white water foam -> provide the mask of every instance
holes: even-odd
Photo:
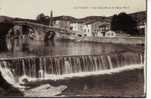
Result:
[[[0,70],[2,74],[2,75],[7,82],[11,84],[15,87],[22,88],[24,88],[24,86],[19,85],[22,84],[27,83],[23,81],[26,79],[28,81],[35,81],[50,80],[55,80],[53,81],[59,80],[68,79],[76,77],[85,77],[90,76],[110,74],[119,73],[125,71],[133,70],[137,69],[141,69],[144,68],[144,64],[133,64],[135,65],[124,66],[116,68],[115,68],[108,70],[103,70],[88,72],[83,72],[73,73],[60,75],[50,74],[46,74],[45,72],[45,77],[43,78],[32,78],[25,75],[24,75],[19,78],[19,82],[16,82],[15,78],[11,71],[9,71],[11,70],[5,67],[1,67],[0,65]]]
[[[49,74],[45,74],[45,78],[35,78],[27,77],[27,75],[25,79],[28,79],[28,81],[35,81],[50,80],[55,80],[53,81],[59,80],[68,79],[76,77],[81,77],[94,76],[101,75],[110,74],[119,73],[125,71],[133,70],[138,69],[143,69],[144,68],[144,64],[137,64],[133,65],[125,66],[122,67],[114,68],[110,70],[102,70],[98,71],[86,72],[82,72],[67,74],[59,75]],[[23,78],[22,76],[21,78]]]
[[[4,67],[0,66],[0,70],[1,74],[3,77],[7,82],[15,87],[20,88],[22,88],[22,86],[20,86],[18,82],[17,83],[14,76],[10,70],[11,69],[9,69],[6,67]]]

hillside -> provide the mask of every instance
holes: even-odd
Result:
[[[111,22],[112,16],[108,17],[100,16],[89,16],[82,18],[77,18],[70,16],[55,16],[57,17],[53,17],[53,19],[54,21],[59,20],[61,20],[73,22],[87,23],[91,22],[100,21]],[[37,20],[31,19],[18,18],[14,18],[6,16],[0,16],[0,23],[5,22],[21,21],[31,21],[29,22],[40,23],[36,21]],[[143,22],[146,22],[147,17],[146,16],[146,12],[144,11],[140,11],[142,12],[138,12],[129,14],[131,16],[135,19],[136,19],[137,23],[139,23],[139,24]]]
[[[135,19],[138,24],[141,24],[146,22],[147,18],[147,13],[144,11],[140,11],[142,12],[138,12],[129,14],[131,16]]]
[[[111,22],[112,16],[107,17],[101,16],[89,16],[82,18],[77,18],[69,16],[58,16],[53,18],[55,19],[53,20],[63,20],[73,22],[88,23],[95,22],[96,21],[100,21]],[[143,22],[146,22],[146,12],[145,11],[141,11],[141,12],[132,13],[128,14],[133,17],[137,22],[139,24]]]
[[[77,21],[78,19],[75,18],[70,16],[56,16],[58,17],[53,17],[54,22],[55,21],[57,20],[61,20],[73,22]]]
[[[11,22],[9,23],[13,22],[14,18],[6,16],[0,16],[0,23],[5,23],[3,22],[8,23]]]
[[[108,17],[100,16],[90,16],[83,18],[79,19],[80,21],[85,23],[85,22],[98,21],[103,21],[110,22],[112,20]]]

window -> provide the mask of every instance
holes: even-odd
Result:
[[[78,34],[78,37],[82,37],[82,35]]]
[[[84,36],[87,36],[87,34],[84,34]]]
[[[70,27],[70,30],[73,30],[73,27]]]

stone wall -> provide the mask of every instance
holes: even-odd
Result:
[[[128,44],[144,44],[145,42],[145,37],[111,37],[113,38],[105,37],[84,37],[82,38],[78,41],[85,42],[94,42],[109,43],[113,43]]]

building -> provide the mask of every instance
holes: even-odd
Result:
[[[96,37],[99,31],[99,26],[100,22],[92,21],[84,23],[84,32],[88,35],[86,36],[91,36]]]
[[[106,22],[98,21],[91,21],[93,22],[85,23],[84,27],[84,31],[87,35],[88,36],[98,37],[102,37],[105,36],[105,32],[109,31],[110,29],[110,23]]]
[[[85,26],[80,22],[72,22],[70,25],[70,30],[76,33],[76,35],[80,37],[84,36],[83,27]]]
[[[110,29],[110,24],[106,22],[96,21],[91,21],[87,22],[74,22],[70,24],[70,30],[74,31],[74,33],[75,31],[77,35],[81,36],[96,37],[101,37],[105,36],[105,32],[109,31]]]
[[[146,22],[147,18],[147,11],[139,11],[141,12],[131,13],[130,15],[132,18],[136,20],[138,33],[140,33],[137,35],[144,36],[145,34],[146,24],[147,20]]]
[[[116,37],[117,36],[115,32],[113,31],[108,31],[105,33],[105,37]]]
[[[93,36],[92,31],[92,25],[89,23],[75,22],[71,24],[72,31],[77,32],[75,33],[79,36],[89,36],[89,37]]]
[[[83,32],[84,36],[90,36],[88,37],[93,36],[92,31],[92,25],[90,24],[83,24]]]
[[[56,20],[54,24],[54,27],[61,28],[61,29],[70,30],[70,21],[62,20]]]
[[[99,27],[100,34],[101,32],[104,37],[106,35],[106,31],[107,32],[111,30],[111,24],[109,23],[103,22],[105,23],[102,23]],[[109,34],[107,34],[107,35],[108,35]]]
[[[130,35],[121,31],[117,32],[111,31],[112,30],[108,31],[105,33],[105,37],[126,37],[130,36]]]
[[[145,35],[146,24],[145,20],[144,22],[139,22],[137,25],[137,29],[140,35]]]
[[[83,24],[82,24],[79,22],[74,22],[70,24],[70,30],[74,31],[78,31],[82,32],[83,30]]]

